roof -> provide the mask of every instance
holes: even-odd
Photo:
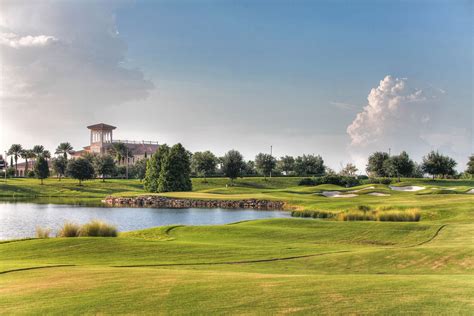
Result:
[[[88,129],[95,130],[113,130],[117,127],[102,123],[98,123],[100,124],[96,124],[88,126],[87,127]]]

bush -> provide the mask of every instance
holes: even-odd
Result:
[[[38,226],[37,228],[36,226],[36,238],[49,238],[51,231],[51,229],[46,229]]]
[[[79,232],[79,236],[84,237],[116,237],[118,234],[116,227],[103,222],[97,220],[93,220],[93,221],[83,225],[80,230]]]
[[[80,230],[80,226],[74,223],[68,223],[68,222],[63,225],[63,226],[58,232],[57,236],[60,237],[78,237],[79,235]]]
[[[303,185],[313,185],[330,184],[342,186],[349,187],[355,186],[360,184],[360,182],[357,178],[337,175],[335,174],[329,174],[331,175],[327,175],[320,177],[308,178],[304,178],[299,181],[298,185],[302,186]]]
[[[313,178],[304,178],[300,180],[298,184],[299,186],[310,185],[310,186],[317,185],[316,180]]]
[[[359,205],[357,208],[358,210],[366,212],[371,210],[370,206],[364,205]]]
[[[364,183],[369,184],[381,184],[388,185],[392,183],[392,179],[388,178],[369,178],[368,180],[364,180]]]
[[[27,172],[27,177],[30,178],[35,178],[35,176],[36,176],[34,171],[31,170]]]
[[[320,219],[328,218],[332,218],[336,215],[334,213],[325,211],[292,211],[291,216],[294,217],[313,218],[322,218]]]

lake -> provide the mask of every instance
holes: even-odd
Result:
[[[34,237],[37,226],[52,229],[52,235],[54,236],[59,227],[66,222],[72,222],[80,224],[96,219],[115,225],[120,232],[143,229],[152,227],[176,224],[189,225],[212,225],[225,224],[245,220],[290,217],[290,213],[282,211],[268,211],[244,209],[192,209],[172,209],[116,207],[106,207],[71,205],[23,203],[6,203],[0,202],[0,240]]]

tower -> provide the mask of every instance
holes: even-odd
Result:
[[[95,153],[102,154],[106,153],[107,149],[112,142],[113,138],[113,131],[116,127],[102,123],[89,126],[86,128],[90,129],[90,152]]]

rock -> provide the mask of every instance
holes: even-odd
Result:
[[[207,200],[171,198],[153,195],[154,196],[140,196],[132,198],[108,196],[101,202],[113,206],[134,206],[141,207],[145,206],[149,207],[166,208],[208,208],[249,209],[272,210],[280,210],[284,209],[285,203],[280,201],[258,200],[254,199],[244,200]]]

